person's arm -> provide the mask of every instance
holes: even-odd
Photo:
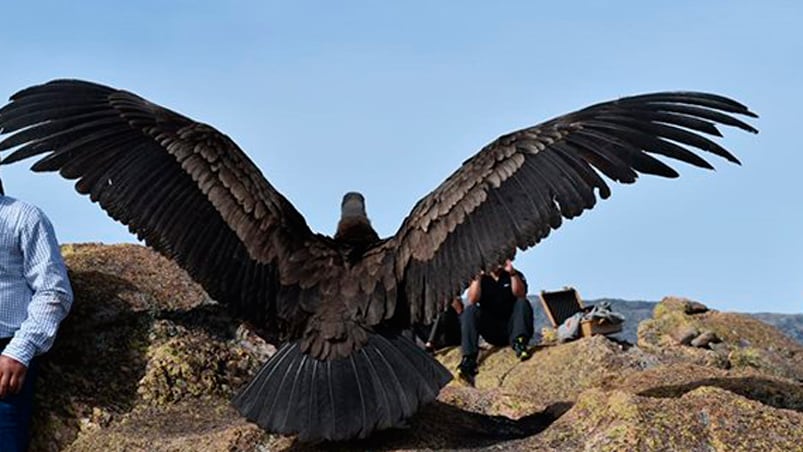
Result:
[[[52,226],[46,217],[35,208],[32,213],[23,217],[20,223],[20,244],[23,257],[23,266],[24,276],[33,293],[27,312],[27,317],[2,353],[3,361],[8,364],[7,359],[11,359],[27,368],[32,358],[37,354],[47,351],[52,345],[59,325],[71,307],[73,296],[66,270]],[[0,394],[2,391],[3,375],[0,375]],[[14,384],[9,388],[14,390]]]
[[[522,298],[526,297],[527,291],[527,287],[526,280],[523,275],[516,270],[513,266],[511,260],[507,260],[504,269],[509,273],[511,280],[511,291],[516,298]]]
[[[455,297],[452,301],[452,307],[458,315],[462,314],[464,307],[461,297]]]
[[[480,274],[476,276],[469,286],[467,294],[467,299],[470,304],[475,304],[479,302],[481,295],[481,279],[484,273],[480,273]]]

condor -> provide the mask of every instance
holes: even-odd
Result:
[[[313,232],[298,211],[268,181],[233,140],[214,129],[127,92],[85,81],[59,80],[19,91],[0,111],[1,150],[11,150],[2,165],[40,155],[33,171],[58,171],[63,177],[77,180],[75,187],[154,249],[177,262],[217,300],[269,338],[284,343],[233,401],[243,415],[270,432],[298,433],[302,440],[339,440],[370,435],[372,431],[397,426],[436,396],[452,374],[400,333],[414,322],[427,323],[482,270],[490,269],[541,241],[566,218],[574,218],[611,193],[604,177],[623,183],[634,183],[640,173],[676,178],[678,174],[654,155],[676,159],[702,168],[713,168],[692,147],[737,163],[736,157],[706,136],[720,136],[718,124],[757,132],[737,115],[756,117],[745,106],[727,98],[706,93],[672,92],[641,95],[602,103],[502,136],[480,150],[414,207],[393,237],[380,238],[370,225],[361,193],[346,193],[341,207],[342,217],[334,238]]]

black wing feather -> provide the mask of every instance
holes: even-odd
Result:
[[[268,184],[254,165],[232,141],[212,128],[151,103],[133,94],[92,83],[73,80],[59,80],[22,90],[11,97],[12,102],[0,109],[0,132],[10,134],[0,144],[0,150],[13,150],[1,163],[9,164],[39,155],[32,169],[36,171],[58,171],[67,179],[77,179],[76,189],[89,197],[149,245],[180,264],[216,299],[233,307],[235,312],[262,327],[275,324],[277,311],[283,313],[288,321],[301,321],[295,299],[278,297],[278,265],[307,240],[321,245],[293,206]]]
[[[459,293],[480,269],[488,270],[514,255],[517,248],[523,250],[538,243],[561,224],[563,218],[573,218],[594,207],[597,195],[607,199],[611,191],[598,171],[613,180],[624,183],[636,182],[639,174],[652,174],[670,178],[679,176],[676,171],[653,155],[664,156],[707,169],[714,168],[692,149],[705,151],[739,164],[735,156],[714,141],[702,135],[722,136],[716,125],[732,126],[754,133],[756,129],[731,115],[757,116],[742,104],[722,96],[705,93],[671,92],[640,95],[597,104],[538,125],[502,136],[468,160],[442,184],[418,203],[392,239],[380,246],[395,257],[395,271],[405,289],[412,321],[431,322],[434,308]],[[441,265],[448,265],[447,273]]]

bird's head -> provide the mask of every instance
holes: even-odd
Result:
[[[352,217],[367,217],[365,206],[365,199],[363,195],[357,192],[349,192],[344,195],[341,205],[341,218]]]

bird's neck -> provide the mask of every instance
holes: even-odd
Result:
[[[345,216],[339,221],[337,231],[334,237],[336,241],[353,246],[365,246],[377,242],[379,239],[378,235],[372,227],[369,219],[361,216]]]

